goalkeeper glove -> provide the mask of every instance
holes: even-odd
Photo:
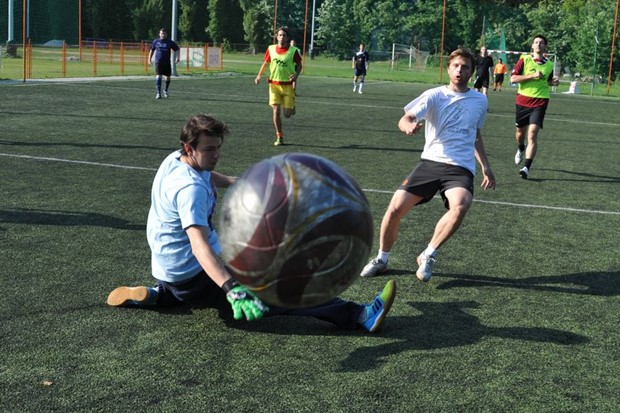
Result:
[[[269,309],[262,301],[244,287],[240,285],[234,280],[228,280],[222,287],[226,294],[227,301],[229,302],[233,310],[233,316],[235,320],[239,320],[245,317],[249,321],[260,319]]]

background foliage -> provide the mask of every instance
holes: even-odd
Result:
[[[533,0],[524,2],[512,0],[447,0],[444,50],[452,50],[461,45],[476,49],[484,42],[485,32],[504,32],[508,49],[528,52],[533,34],[542,33],[549,38],[550,51],[556,52],[565,67],[570,67],[572,71],[591,75],[595,73],[606,79],[610,60],[616,0]],[[348,58],[359,42],[365,42],[370,50],[388,50],[394,42],[413,46],[436,54],[441,50],[443,0],[317,0],[307,3],[316,5],[314,53],[323,53],[343,59]],[[306,2],[296,0],[179,0],[178,39],[184,42],[209,42],[254,52],[263,50],[272,42],[273,18],[277,5],[277,25],[288,26],[300,45],[305,37],[310,44],[312,9],[306,14]],[[170,27],[173,0],[83,0],[83,38],[98,38],[130,41],[147,40],[156,37],[160,27]],[[77,7],[72,0],[30,0],[31,13],[30,36],[34,43],[43,43],[52,39],[64,39],[70,43],[77,41]],[[21,1],[15,1],[15,41],[21,41]],[[0,33],[7,33],[7,9],[0,10]],[[614,72],[620,68],[620,59],[615,58]]]

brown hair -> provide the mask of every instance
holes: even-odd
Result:
[[[207,114],[200,114],[191,117],[183,127],[180,135],[181,151],[184,156],[186,154],[183,148],[183,144],[189,144],[192,148],[196,148],[198,138],[203,135],[219,137],[223,140],[225,135],[229,132],[227,125],[223,122],[216,119],[212,116]]]
[[[451,61],[457,57],[461,57],[469,60],[471,65],[472,70],[475,66],[475,61],[474,54],[470,51],[467,49],[463,47],[459,47],[459,48],[453,51],[449,56],[447,64],[449,66]]]

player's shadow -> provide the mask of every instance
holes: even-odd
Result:
[[[615,296],[620,295],[620,272],[616,271],[609,272],[587,272],[554,276],[538,276],[515,279],[509,279],[498,277],[463,275],[465,274],[450,274],[449,277],[454,279],[440,284],[437,288],[438,290],[454,288],[471,288],[492,287],[512,288],[536,291],[555,292],[599,296]],[[437,274],[438,279],[443,275]]]
[[[393,341],[376,346],[370,345],[354,349],[346,358],[341,361],[339,371],[348,372],[361,372],[376,369],[388,358],[392,358],[401,353],[414,350],[420,351],[472,345],[486,337],[497,337],[505,339],[558,344],[556,345],[581,345],[590,341],[587,337],[566,331],[555,329],[539,327],[488,327],[482,324],[477,317],[470,314],[467,310],[478,308],[479,304],[473,301],[463,302],[435,303],[431,302],[411,302],[407,304],[421,312],[420,316],[388,317],[386,321],[385,334]]]
[[[144,224],[132,224],[127,220],[104,214],[65,211],[13,208],[11,209],[0,209],[0,224],[4,223],[34,225],[71,226],[93,226],[104,227],[128,230],[136,230],[145,231],[146,228]]]
[[[569,176],[570,177],[564,178],[529,178],[527,179],[540,182],[549,181],[576,182],[610,183],[620,183],[620,177],[616,176],[604,175],[587,173],[567,170],[563,169],[558,169],[540,168],[537,170],[543,171],[560,172]]]

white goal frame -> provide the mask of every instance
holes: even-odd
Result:
[[[421,71],[425,71],[427,66],[428,60],[430,56],[430,52],[420,50],[412,45],[406,45],[394,43],[392,44],[391,63],[390,68],[394,70],[397,62],[397,56],[402,54],[408,56],[408,69],[410,70],[414,68]]]

